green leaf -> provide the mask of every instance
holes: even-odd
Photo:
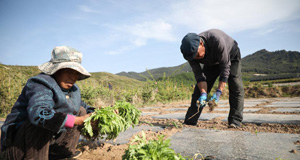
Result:
[[[169,148],[170,144],[170,139],[164,140],[165,135],[160,135],[157,140],[152,140],[148,141],[146,140],[146,136],[144,132],[143,131],[141,136],[137,136],[133,139],[125,153],[122,157],[123,160],[141,159],[144,160],[186,160],[181,155],[176,153],[173,149]]]
[[[141,111],[136,108],[131,104],[127,102],[118,101],[120,102],[116,102],[115,106],[111,107],[110,106],[99,109],[95,109],[94,113],[85,121],[84,127],[81,131],[86,138],[91,139],[89,138],[94,139],[100,136],[107,135],[107,139],[112,139],[116,138],[119,134],[121,132],[125,131],[131,124],[134,128],[134,125],[138,124]],[[96,131],[91,124],[91,120],[92,120],[96,121],[98,129]],[[119,114],[115,114],[115,110],[119,110]],[[93,133],[97,133],[96,135]]]

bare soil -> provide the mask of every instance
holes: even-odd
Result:
[[[150,131],[152,130],[145,131],[147,139],[154,139],[161,134],[166,135],[166,139],[177,132],[181,131],[183,127],[197,128],[201,129],[224,130],[228,130],[243,131],[250,132],[256,134],[260,132],[284,133],[291,134],[300,134],[300,125],[278,124],[268,124],[270,123],[261,124],[243,123],[242,128],[228,128],[227,122],[220,121],[226,117],[220,117],[207,121],[198,121],[198,124],[195,126],[183,125],[183,120],[171,119],[153,119],[152,116],[154,115],[149,115],[140,117],[140,125],[148,125],[161,126],[165,128],[164,130],[158,132]],[[86,160],[104,160],[108,159],[113,160],[121,160],[129,144],[112,144],[106,143],[98,144],[94,142],[86,142],[78,145],[78,150],[81,150],[83,153],[79,159]],[[185,113],[187,111],[166,111],[170,108],[183,108],[182,106],[178,107],[178,104],[188,104],[189,100],[184,102],[176,102],[167,105],[161,104],[155,106],[157,107],[150,109],[141,108],[142,111],[153,112],[159,112],[155,115],[170,113],[183,112]],[[252,113],[263,114],[300,114],[296,112],[294,113],[286,112],[288,113],[276,112],[268,112],[275,108],[266,108]],[[209,107],[205,107],[202,113],[229,113],[227,112],[209,111]],[[300,144],[300,140],[293,143],[299,146]],[[267,100],[263,105],[269,104],[271,102]],[[256,106],[252,108],[259,108],[262,104]],[[296,150],[290,152],[294,153],[299,152]],[[135,135],[132,135],[131,140],[133,139]]]

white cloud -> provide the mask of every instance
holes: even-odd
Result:
[[[212,28],[218,28],[230,33],[251,30],[257,30],[255,33],[259,35],[269,34],[281,30],[283,22],[294,20],[300,17],[300,2],[297,0],[214,0],[171,0],[162,2],[158,0],[150,3],[142,3],[139,1],[133,1],[130,5],[127,1],[123,3],[117,3],[114,1],[107,1],[108,5],[102,4],[97,1],[90,5],[82,5],[78,8],[83,12],[88,13],[99,13],[100,10],[107,15],[119,18],[113,21],[94,14],[93,23],[97,22],[100,28],[104,26],[107,31],[106,42],[100,42],[107,45],[106,48],[109,48],[110,44],[116,44],[120,47],[104,53],[113,55],[122,54],[131,51],[139,47],[145,46],[150,40],[166,42],[171,42],[178,41],[178,35],[182,32],[200,32]],[[163,5],[158,11],[157,4]],[[133,9],[137,6],[144,9]],[[117,8],[119,12],[114,12]]]
[[[256,33],[255,31],[253,37],[258,36],[256,35],[261,36],[266,35],[275,31],[279,29],[277,28],[271,28],[264,30],[265,29],[258,30]]]
[[[125,45],[123,46],[119,46],[118,49],[104,52],[105,54],[114,55],[123,54],[123,53],[131,50],[137,47],[134,45]]]
[[[137,37],[145,39],[152,39],[166,41],[173,41],[174,39],[174,38],[171,32],[172,32],[172,25],[160,19],[158,20],[152,21],[148,21],[132,25],[126,25],[122,26],[122,30],[131,34]]]
[[[100,11],[98,10],[93,9],[85,5],[79,5],[80,12],[81,11],[87,13],[100,13]]]
[[[178,3],[172,5],[172,12],[169,17],[174,23],[182,25],[199,31],[211,28],[219,28],[231,32],[236,32],[245,30],[250,29],[255,29],[280,21],[285,21],[297,18],[299,18],[300,10],[300,5],[299,1],[295,0],[246,0],[204,0],[200,1],[196,0],[192,0],[188,1],[181,1]]]
[[[124,46],[117,50],[113,51],[106,52],[107,54],[111,54],[113,55],[117,54],[121,54],[127,51],[146,45],[149,40],[168,41],[174,41],[175,39],[172,33],[172,25],[160,19],[158,20],[150,21],[146,21],[141,23],[131,24],[133,25],[126,24],[118,26],[110,26],[111,29],[116,30],[119,34],[119,39],[114,39],[121,41],[125,40],[130,43],[126,46]]]

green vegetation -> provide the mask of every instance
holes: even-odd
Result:
[[[120,132],[127,130],[130,125],[134,128],[134,125],[138,124],[141,112],[131,104],[127,102],[116,102],[115,106],[111,107],[106,107],[99,109],[95,109],[95,111],[91,116],[86,119],[84,123],[84,127],[81,129],[81,133],[87,138],[89,139],[104,138],[101,136],[107,135],[106,139],[114,139],[118,136]],[[118,112],[118,114],[115,113]]]
[[[291,85],[281,86],[275,86],[273,82],[269,81],[268,83],[259,82],[251,83],[244,84],[245,94],[245,98],[255,98],[274,97],[295,97],[300,96],[300,85],[296,85],[292,86]]]
[[[169,77],[176,76],[174,75],[183,73],[187,72],[191,72],[192,71],[188,63],[187,62],[178,66],[172,67],[163,67],[155,69],[147,70],[143,72],[139,73],[134,72],[130,72],[126,73],[126,72],[117,73],[117,75],[121,76],[125,76],[131,78],[143,81],[145,81],[148,79],[153,79],[151,78],[157,79],[162,78],[164,74]]]
[[[161,81],[157,81],[149,80],[144,82],[133,79],[104,72],[100,72],[96,73],[91,73],[92,77],[85,80],[76,82],[81,90],[82,99],[88,104],[97,108],[114,105],[115,101],[125,101],[138,106],[159,102],[165,103],[176,100],[181,100],[189,98],[191,93],[191,89],[182,85],[179,85],[175,82],[166,78]],[[0,105],[1,103],[0,117],[5,117],[10,111],[16,101],[28,79],[40,73],[39,69],[35,66],[13,66],[0,64],[0,72],[2,73],[0,76]]]
[[[177,85],[183,85],[187,86],[194,87],[194,86],[196,83],[194,76],[195,75],[191,72],[183,72],[185,73],[181,73],[174,76],[169,77],[169,80],[171,80],[177,83]],[[162,80],[162,78],[161,78],[158,80]]]
[[[127,102],[121,101],[117,102],[113,108],[118,112],[118,116],[119,114],[124,119],[126,123],[124,125],[126,129],[131,125],[133,127],[139,123],[139,118],[141,114],[141,111],[139,110],[131,104]]]
[[[268,84],[272,83],[270,84],[283,83],[298,82],[300,82],[300,78],[285,78],[287,79],[282,79],[268,80],[262,81],[262,80],[258,82],[257,80],[256,83],[264,84]]]
[[[242,71],[247,73],[251,72],[261,74],[273,74],[292,73],[299,73],[300,69],[300,53],[295,51],[287,51],[283,50],[272,52],[270,52],[264,49],[262,49],[252,54],[247,56],[242,59]]]
[[[183,64],[175,67],[167,67],[150,70],[140,73],[130,72],[133,78],[122,76],[104,72],[91,73],[92,77],[82,81],[77,82],[81,90],[82,99],[88,104],[97,108],[114,105],[115,101],[125,101],[138,106],[160,102],[161,103],[190,99],[195,83],[194,76],[188,63]],[[275,83],[296,82],[300,81],[299,73],[300,69],[300,53],[283,51],[269,52],[265,50],[261,50],[251,55],[247,56],[242,59],[243,68],[243,79],[245,90],[245,98],[292,96],[300,96],[300,86],[276,86]],[[0,117],[5,117],[10,111],[21,92],[24,86],[29,78],[40,73],[36,66],[13,66],[0,64],[0,102],[1,108],[0,113]],[[228,98],[228,88],[222,94],[222,98]],[[212,91],[216,88],[217,84],[216,82]],[[137,80],[137,76],[144,81]],[[250,82],[254,79],[258,81]]]
[[[125,153],[122,157],[123,160],[132,160],[137,159],[150,160],[185,160],[185,159],[181,154],[177,153],[172,149],[170,147],[170,139],[164,140],[165,135],[159,135],[157,140],[151,140],[149,141],[147,140],[144,132],[142,132],[142,136],[135,136],[135,138],[131,143]]]
[[[9,66],[0,64],[0,107],[1,105],[0,112],[0,117],[4,117],[7,113],[9,113],[11,109],[18,97],[20,95],[23,88],[27,81],[27,79],[39,73],[40,72],[37,67],[31,66]]]
[[[121,132],[125,131],[124,123],[126,123],[124,118],[123,118],[114,112],[114,110],[110,107],[106,107],[101,109],[96,109],[94,113],[84,121],[84,128],[81,129],[81,132],[86,138],[91,139],[95,139],[101,136],[100,139],[104,135],[108,135],[107,139],[112,139],[116,138],[119,134]]]

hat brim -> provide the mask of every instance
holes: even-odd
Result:
[[[188,60],[186,61],[191,61],[192,60],[196,57],[197,53],[198,52],[193,52],[192,54],[188,55],[183,55],[184,59]]]
[[[78,79],[78,80],[82,80],[90,77],[91,75],[80,63],[76,62],[59,62],[61,63],[46,62],[38,67],[42,72],[49,75],[52,75],[56,72],[61,69],[68,68],[78,71],[81,75]]]

